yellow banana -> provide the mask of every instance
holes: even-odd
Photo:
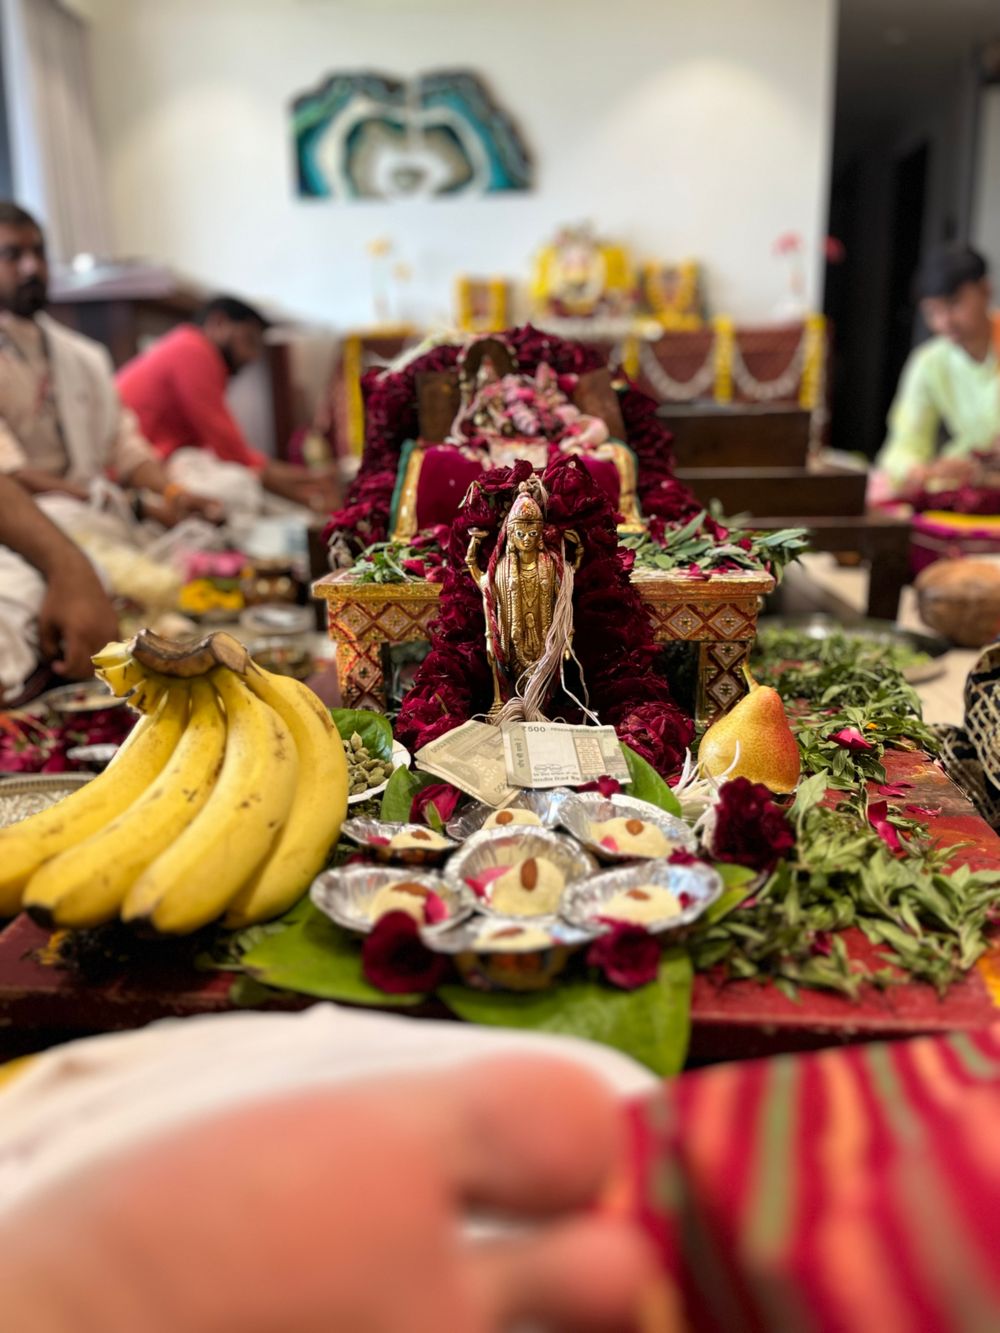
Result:
[[[292,678],[275,675],[252,664],[245,679],[253,693],[281,716],[291,733],[299,757],[298,788],[293,806],[266,859],[232,901],[225,917],[227,927],[239,928],[280,915],[302,896],[324,865],[336,840],[347,809],[348,775],[342,741],[321,701],[305,686]]]
[[[130,694],[145,678],[146,673],[140,664],[130,657],[125,660],[103,667],[97,667],[96,675],[107,684],[115,696],[120,698]]]
[[[168,849],[153,861],[128,892],[122,911],[123,921],[148,921],[160,932],[186,934],[207,924],[220,915],[268,853],[289,812],[296,791],[298,760],[290,731],[277,713],[251,693],[239,677],[227,668],[219,668],[210,675],[225,705],[227,724],[226,750],[219,778],[206,804]]]
[[[168,693],[155,712],[142,717],[118,753],[114,765],[54,805],[0,832],[0,918],[20,910],[22,892],[30,877],[42,863],[89,837],[130,806],[160,773],[173,752],[186,722],[188,699],[186,692]]]
[[[190,718],[170,760],[154,782],[137,801],[99,832],[43,865],[30,880],[24,894],[24,906],[34,918],[50,926],[91,928],[116,916],[128,890],[142,872],[184,831],[208,800],[217,779],[225,748],[226,728],[213,686],[205,679],[196,679],[190,686],[185,682],[172,687],[183,694],[190,693]]]

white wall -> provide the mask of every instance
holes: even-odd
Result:
[[[770,251],[777,234],[796,230],[808,243],[810,300],[819,303],[821,237],[825,234],[835,0],[462,0],[398,0],[89,0],[100,132],[105,143],[118,254],[164,259],[210,284],[280,301],[298,312],[341,325],[371,322],[373,311],[367,241],[385,235],[416,274],[399,314],[425,320],[448,319],[453,278],[459,271],[527,276],[533,251],[563,222],[590,218],[604,234],[624,238],[639,257],[698,257],[707,264],[711,305],[744,320],[767,319],[785,296],[783,270]],[[381,204],[298,199],[293,195],[288,102],[335,68],[372,68],[407,76],[434,67],[462,65],[478,69],[519,123],[535,155],[538,188],[531,193]]]

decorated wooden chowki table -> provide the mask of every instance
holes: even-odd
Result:
[[[699,645],[697,712],[699,721],[708,721],[725,711],[745,692],[741,670],[755,638],[760,598],[774,589],[774,580],[765,573],[730,573],[698,579],[677,572],[637,571],[631,576],[653,621],[656,642],[690,642]],[[425,582],[382,584],[358,581],[351,570],[324,576],[313,585],[313,594],[327,602],[329,636],[335,644],[344,706],[383,710],[386,704],[382,647],[429,639],[429,627],[436,614],[441,585]]]

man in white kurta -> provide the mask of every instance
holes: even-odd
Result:
[[[97,485],[107,490],[107,477],[146,496],[149,516],[169,524],[190,513],[214,514],[213,503],[192,496],[169,482],[161,462],[141,435],[133,417],[122,408],[115,387],[111,359],[101,345],[67,329],[42,313],[47,297],[48,275],[43,234],[33,219],[16,205],[0,202],[0,471],[15,479],[34,496],[40,508],[69,535],[93,518],[92,492]],[[10,550],[0,546],[0,615],[4,622],[0,642],[30,644],[45,590],[36,570]],[[14,691],[34,668],[26,652],[0,653],[0,687]],[[129,541],[128,505],[118,505],[119,517],[103,521],[118,524],[122,541]]]

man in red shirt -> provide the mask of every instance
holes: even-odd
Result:
[[[197,315],[193,324],[181,325],[119,370],[117,380],[121,400],[137,415],[143,433],[176,478],[195,491],[225,500],[248,495],[248,484],[254,476],[265,489],[281,497],[322,512],[335,508],[339,499],[333,474],[316,472],[271,458],[250,447],[226,403],[225,393],[228,379],[259,356],[266,322],[261,314],[245,303],[229,296],[214,297]]]

